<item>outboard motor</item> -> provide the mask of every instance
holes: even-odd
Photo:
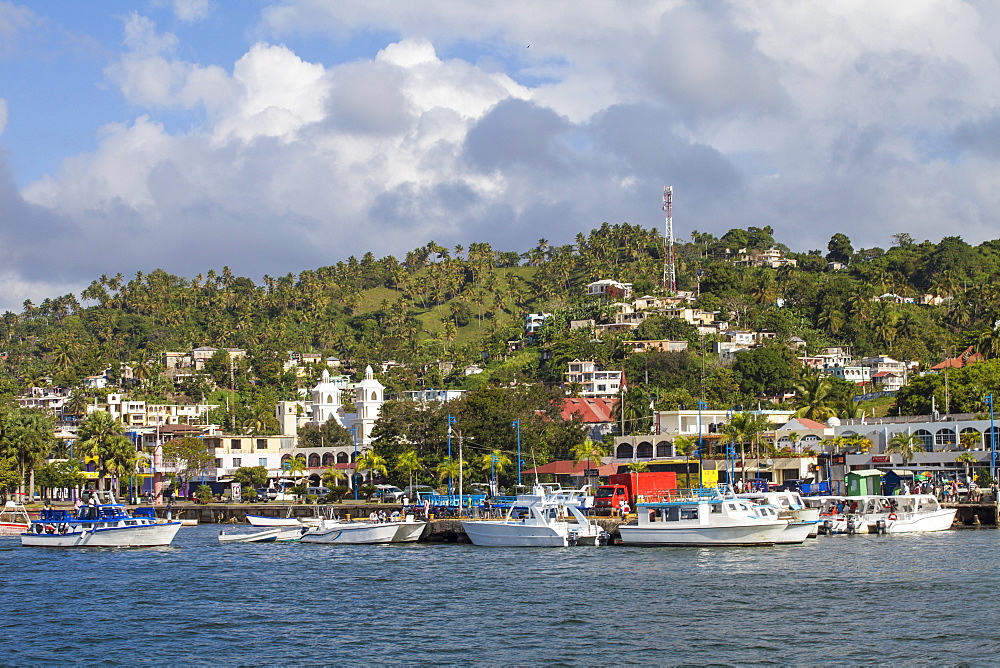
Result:
[[[833,529],[833,524],[831,520],[824,520],[820,527],[820,531],[825,535],[832,535]]]
[[[597,546],[606,546],[609,544],[611,536],[610,533],[603,529],[597,536]]]
[[[569,531],[567,538],[568,546],[573,547],[578,546],[579,536],[578,531]]]
[[[857,533],[857,520],[853,518],[848,518],[846,525],[846,532],[849,536]]]
[[[887,523],[885,519],[880,519],[876,521],[876,534],[887,534]]]

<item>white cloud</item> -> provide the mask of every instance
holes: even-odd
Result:
[[[401,253],[432,238],[443,244],[482,240],[519,250],[541,235],[561,242],[608,219],[659,227],[661,186],[675,184],[675,225],[722,234],[729,226],[772,225],[794,249],[823,247],[833,232],[846,231],[857,246],[887,245],[892,232],[907,231],[919,238],[941,238],[943,221],[957,225],[970,242],[996,236],[1000,205],[993,185],[997,177],[1000,76],[991,7],[956,0],[803,4],[659,2],[333,3],[305,0],[266,8],[259,40],[228,68],[185,61],[183,40],[135,14],[125,24],[127,51],[107,72],[127,100],[147,111],[132,122],[106,125],[95,152],[68,158],[57,173],[24,189],[24,205],[59,216],[49,224],[65,227],[66,252],[116,245],[137,269],[160,265],[188,275],[224,264],[251,275],[296,271],[364,252]],[[344,63],[308,62],[287,42],[299,34],[341,41],[360,30],[403,35],[371,56]],[[156,115],[161,109],[206,109],[201,125],[170,133]],[[103,256],[79,252],[68,269],[85,281],[108,271]],[[441,56],[474,43],[481,48],[468,59]]]
[[[6,100],[0,97],[0,136],[2,136],[4,130],[7,122],[8,116],[8,112]]]
[[[211,3],[207,0],[174,0],[174,12],[178,19],[184,22],[191,23],[207,18],[211,9]]]

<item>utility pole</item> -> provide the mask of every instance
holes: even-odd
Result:
[[[464,516],[463,489],[463,456],[462,452],[463,444],[463,438],[462,431],[458,430],[459,463],[459,516]]]

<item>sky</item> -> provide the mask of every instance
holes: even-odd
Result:
[[[159,269],[190,278],[224,266],[253,280],[314,269],[369,252],[400,257],[431,240],[448,247],[486,241],[499,250],[527,251],[543,238],[558,246],[608,221],[663,229],[662,188],[673,185],[675,237],[768,224],[792,250],[824,249],[833,233],[846,233],[856,247],[889,247],[896,232],[934,241],[956,234],[973,244],[1000,237],[1000,4],[990,0],[693,1],[487,0],[367,0],[133,0],[0,2],[0,310],[20,311],[23,302],[79,292],[99,276]]]

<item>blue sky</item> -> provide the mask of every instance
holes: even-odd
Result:
[[[856,247],[888,246],[897,231],[933,240],[955,233],[973,243],[998,237],[1000,133],[1000,10],[993,2],[949,0],[820,3],[539,0],[517,2],[262,0],[172,0],[28,3],[0,0],[0,310],[81,289],[102,274],[146,272],[158,267],[188,277],[227,265],[252,279],[309,269],[370,251],[398,256],[431,240],[450,246],[484,240],[503,250],[527,250],[542,236],[559,245],[606,221],[662,227],[662,186],[674,185],[676,234],[769,224],[792,249],[824,248],[833,233],[846,232]]]

